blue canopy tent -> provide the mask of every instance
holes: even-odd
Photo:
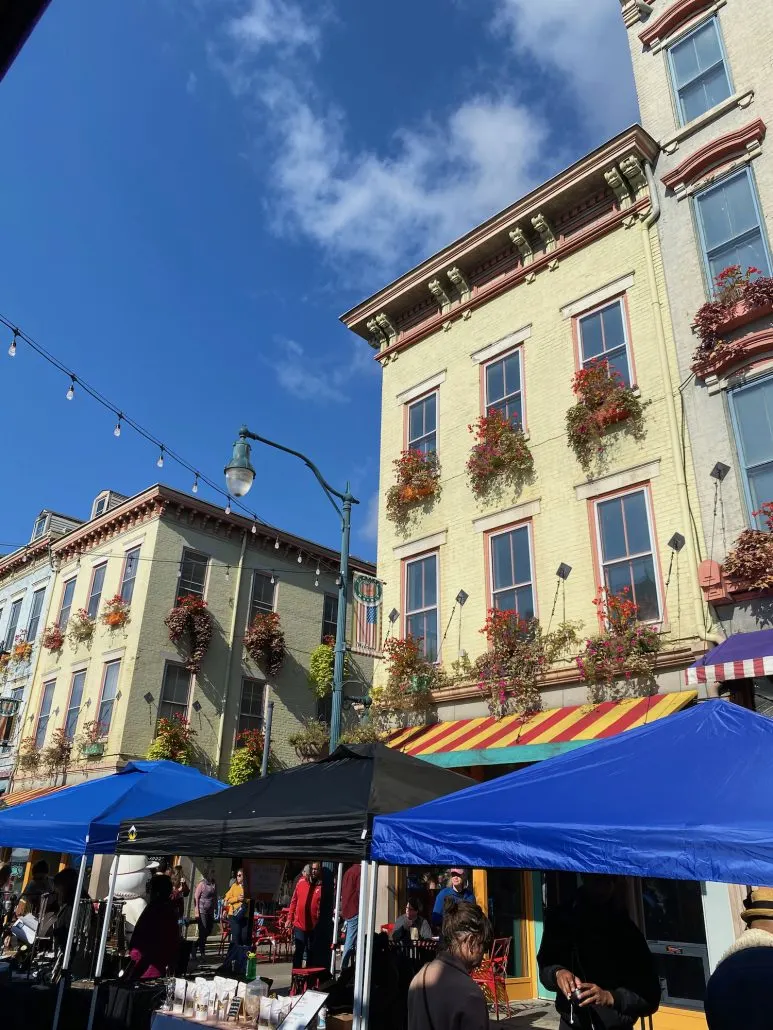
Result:
[[[156,813],[176,803],[197,799],[227,789],[226,785],[192,768],[170,761],[133,761],[114,774],[77,784],[0,812],[0,840],[17,846],[82,855],[75,897],[81,897],[88,855],[115,854],[119,828],[122,821],[136,819]],[[75,904],[68,933],[52,1030],[58,1026],[66,977],[70,961],[79,907]],[[100,979],[109,923],[108,917],[114,897],[118,863],[116,859],[113,864],[95,975],[96,981]],[[94,1019],[96,994],[94,990],[88,1027]]]
[[[719,700],[706,702],[672,716],[400,813],[375,817],[371,854],[380,861],[396,865],[448,865],[459,863],[475,867],[556,870],[751,884],[773,884],[773,720]]]

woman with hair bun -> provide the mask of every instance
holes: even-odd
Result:
[[[437,958],[420,970],[411,983],[408,996],[408,1030],[489,1030],[489,1019],[487,1006],[482,992],[470,977],[472,970],[478,966],[491,942],[492,932],[490,923],[479,906],[471,902],[446,898],[441,933],[441,950]]]

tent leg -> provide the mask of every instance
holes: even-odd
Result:
[[[92,1030],[96,1007],[98,991],[103,967],[115,891],[118,871],[119,859],[117,853],[113,860],[102,930],[98,947],[97,962],[95,970],[94,983],[87,1030]]]
[[[367,923],[366,951],[363,972],[362,1005],[362,1017],[361,1024],[362,1030],[367,1030],[369,1023],[369,1012],[375,932],[375,925],[378,876],[378,866],[376,862],[370,862],[370,869]]]
[[[87,860],[87,856],[85,852],[81,858],[73,908],[64,954],[56,1005],[52,1025],[52,1030],[57,1030],[61,1011],[65,986],[68,979],[69,966],[78,918],[80,901],[85,875]]]
[[[363,861],[361,865],[361,873],[358,918],[358,928],[355,957],[354,1006],[353,1030],[360,1030],[362,1015],[362,991],[363,987],[365,930],[368,887],[369,862]]]
[[[340,909],[342,888],[343,870],[343,863],[339,863],[337,869],[337,879],[335,904],[333,924],[333,945],[331,951],[331,958],[330,971],[332,976],[335,976],[336,972],[337,950],[339,934],[340,916]]]

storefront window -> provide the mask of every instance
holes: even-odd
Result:
[[[488,871],[488,898],[489,916],[493,926],[495,939],[511,938],[507,974],[511,977],[521,978],[528,976],[528,965],[523,945],[523,932],[525,916],[523,886],[523,873],[519,870],[500,869]]]
[[[709,971],[708,954],[700,884],[692,881],[677,881],[648,878],[642,880],[641,885],[645,935],[654,956],[662,986],[664,1003],[685,1007],[702,1008]]]

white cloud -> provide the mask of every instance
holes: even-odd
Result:
[[[319,42],[322,18],[318,6],[315,21],[292,0],[250,0],[246,8],[228,23],[227,32],[235,43],[254,53],[266,47],[280,47],[292,50],[308,47],[316,47]]]
[[[378,535],[378,518],[379,498],[378,491],[370,496],[364,507],[363,514],[363,518],[360,523],[358,531],[359,535],[365,540],[376,542]]]
[[[361,382],[363,374],[378,374],[378,368],[370,356],[371,352],[361,341],[347,340],[347,350],[339,364],[333,365],[328,361],[314,361],[299,342],[290,339],[280,342],[275,355],[264,360],[273,369],[279,385],[291,395],[302,400],[321,403],[346,403],[350,399],[347,393],[347,386],[354,380]]]
[[[543,67],[557,70],[563,77],[563,90],[571,97],[589,126],[609,136],[637,119],[637,108],[626,32],[617,0],[587,0],[579,6],[575,0],[493,0],[495,10],[494,29],[507,34],[516,56],[527,55]]]

